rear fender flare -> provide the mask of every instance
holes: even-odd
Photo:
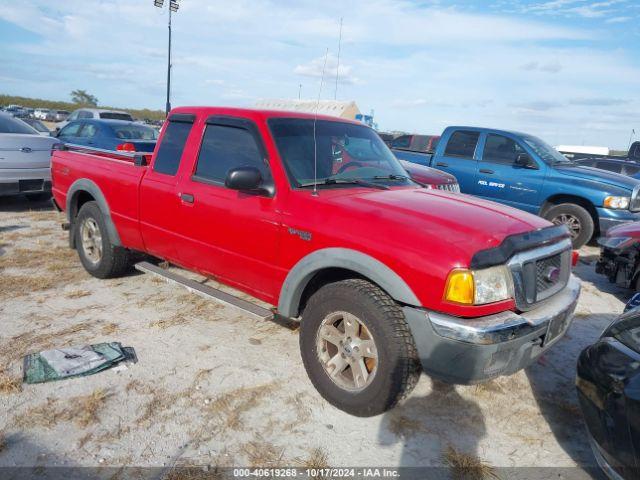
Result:
[[[295,317],[299,315],[299,310],[303,292],[315,274],[327,268],[338,268],[350,270],[377,284],[395,300],[401,303],[414,306],[421,306],[420,302],[412,290],[401,277],[390,268],[375,258],[357,251],[345,248],[325,248],[311,253],[300,260],[289,272],[281,288],[278,304],[278,314],[287,317]]]
[[[73,217],[74,208],[73,207],[79,193],[86,192],[92,196],[98,205],[102,213],[107,229],[107,231],[111,244],[115,246],[121,246],[122,244],[119,235],[111,217],[110,209],[103,194],[98,186],[92,180],[86,179],[77,179],[70,187],[67,192],[66,201],[66,207],[67,217],[71,227],[70,241],[74,243],[73,235],[75,220]]]

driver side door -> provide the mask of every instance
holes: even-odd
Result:
[[[524,167],[516,164],[516,158],[521,154],[528,154],[524,147],[514,139],[499,134],[487,133],[482,140],[482,151],[478,166],[478,174],[475,189],[475,194],[486,199],[500,202],[533,213],[537,213],[539,208],[538,202],[544,181],[545,171],[540,164],[531,158],[530,166]]]

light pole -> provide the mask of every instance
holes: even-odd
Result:
[[[179,7],[178,0],[169,0],[168,30],[168,53],[167,76],[167,84],[166,107],[166,115],[168,116],[170,109],[171,111],[170,94],[171,70],[171,20],[172,12],[177,12]],[[165,0],[154,0],[154,7],[162,8]]]

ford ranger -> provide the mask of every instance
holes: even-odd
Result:
[[[608,228],[623,223],[640,219],[640,180],[594,168],[583,167],[568,159],[542,140],[531,135],[515,132],[473,127],[449,127],[444,131],[433,155],[394,149],[395,155],[400,159],[426,165],[452,173],[458,180],[462,192],[503,203],[541,216],[557,224],[564,224],[570,229],[574,248],[579,248],[590,240],[594,235],[605,234]]]
[[[208,107],[181,107],[171,111],[152,156],[125,152],[104,153],[76,147],[54,152],[52,169],[54,202],[67,214],[70,242],[86,271],[98,278],[114,277],[127,271],[137,251],[216,279],[273,306],[274,315],[300,320],[301,359],[315,388],[332,404],[354,415],[371,416],[391,408],[413,388],[422,370],[445,381],[469,384],[512,373],[526,366],[561,338],[569,326],[581,285],[571,273],[571,244],[567,228],[508,207],[443,190],[422,188],[411,180],[376,132],[359,122],[295,113]]]

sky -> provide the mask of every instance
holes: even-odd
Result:
[[[447,125],[472,125],[518,130],[540,136],[552,144],[593,145],[626,148],[633,128],[640,134],[640,0],[473,0],[469,1],[351,0],[179,0],[180,9],[173,17],[172,105],[251,105],[262,98],[297,98],[301,84],[302,99],[334,99],[337,72],[337,99],[355,101],[364,114],[373,111],[380,129],[438,135]],[[67,101],[72,90],[83,89],[96,96],[102,104],[122,107],[164,109],[166,90],[167,10],[155,8],[152,0],[0,0],[0,93]],[[337,69],[339,26],[341,16],[343,23],[340,65]],[[324,86],[320,92],[322,69],[328,48]]]

